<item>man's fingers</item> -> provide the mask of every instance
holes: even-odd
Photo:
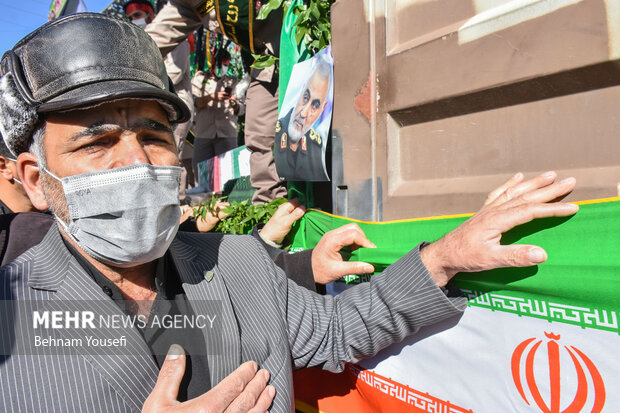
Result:
[[[217,218],[222,219],[229,215],[225,212],[223,210],[230,206],[230,202],[219,202],[215,205],[215,209],[217,213],[216,216]]]
[[[324,261],[322,266],[313,266],[315,282],[321,284],[328,284],[344,276],[352,274],[365,274],[374,272],[374,267],[370,264],[363,262],[350,262],[334,260],[330,260]]]
[[[323,235],[323,238],[332,243],[333,243],[334,247],[340,249],[346,246],[350,246],[355,245],[359,247],[372,248],[376,248],[376,245],[371,242],[357,224],[354,223],[348,224],[328,232]]]
[[[496,201],[498,197],[502,195],[507,189],[512,187],[516,185],[522,181],[524,177],[522,173],[519,172],[513,176],[507,181],[499,187],[494,190],[488,195],[487,199],[484,204],[485,206],[491,204]]]
[[[185,352],[181,346],[173,344],[170,348],[160,370],[156,384],[149,398],[153,398],[152,403],[163,406],[173,404],[177,402],[178,391],[185,371],[186,359]]]
[[[523,204],[510,209],[510,213],[506,213],[497,215],[498,219],[494,226],[499,229],[502,233],[507,231],[512,228],[538,218],[567,216],[575,214],[579,208],[576,204],[557,202],[559,203],[541,204]]]
[[[180,223],[182,223],[187,220],[187,219],[193,215],[193,209],[188,205],[181,205],[180,208],[181,208],[181,212]]]
[[[500,246],[498,249],[500,256],[496,257],[497,261],[496,267],[526,267],[541,264],[547,260],[547,254],[541,247],[530,245],[509,245],[507,246]]]
[[[225,378],[208,392],[198,397],[200,405],[210,406],[211,411],[224,411],[244,390],[246,386],[256,375],[258,367],[255,361],[250,361],[243,364],[232,373]]]
[[[279,206],[274,214],[274,217],[283,217],[281,218],[288,217],[292,214],[299,215],[300,211],[305,213],[305,208],[300,203],[298,199],[293,199],[283,203]],[[300,214],[303,215],[303,213]]]
[[[275,388],[270,385],[264,389],[256,403],[253,409],[249,409],[249,413],[263,413],[267,411],[272,402],[276,392]]]
[[[278,210],[282,210],[284,212],[289,213],[293,211],[293,210],[301,205],[300,201],[296,198],[290,200],[285,202],[278,207]]]
[[[370,264],[365,262],[351,261],[344,261],[342,262],[337,262],[333,264],[333,272],[334,280],[346,275],[355,274],[369,274],[374,272],[374,267]]]
[[[348,246],[353,246],[352,251],[359,247],[372,248],[377,248],[375,244],[370,241],[360,229],[359,232],[353,231],[343,234],[343,236],[340,240],[341,247]]]
[[[506,204],[513,200],[518,199],[522,196],[524,196],[533,191],[550,186],[558,175],[553,171],[548,171],[526,181],[508,188],[501,194],[497,198],[491,205],[498,206],[502,204]]]
[[[576,187],[576,178],[570,177],[560,181],[523,194],[520,198],[514,201],[515,204],[524,202],[545,203],[558,199],[567,195]],[[507,203],[506,206],[512,206],[513,203]]]
[[[266,387],[269,379],[269,372],[263,369],[259,371],[247,385],[241,394],[234,399],[225,411],[226,412],[246,412],[253,408],[256,405],[257,401],[262,394]]]

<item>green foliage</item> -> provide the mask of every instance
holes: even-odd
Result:
[[[331,32],[330,9],[335,0],[311,0],[304,4],[296,6],[292,12],[298,17],[295,23],[296,29],[295,37],[298,44],[303,41],[308,51],[313,55],[327,46],[328,46],[331,40]]]
[[[303,41],[306,48],[312,56],[330,44],[331,40],[331,30],[330,7],[336,0],[305,0],[303,4],[295,6],[293,12],[297,17],[295,24],[295,36],[297,44],[301,44]],[[292,0],[270,0],[262,6],[257,16],[258,20],[266,19],[269,14],[274,10],[283,7],[285,14]],[[253,55],[255,61],[252,67],[257,68],[263,68],[271,66],[276,62],[277,58],[270,56]]]
[[[266,223],[273,215],[281,204],[287,201],[285,198],[278,198],[267,204],[263,204],[253,205],[246,200],[241,202],[232,201],[229,206],[221,210],[228,215],[219,222],[213,230],[215,232],[235,234],[246,234],[250,233],[253,227],[260,223]],[[204,219],[209,211],[213,215],[217,215],[216,204],[225,198],[212,196],[206,201],[201,203],[196,207],[194,207],[194,218],[201,217]]]
[[[270,55],[266,55],[252,54],[254,61],[251,67],[257,69],[261,69],[274,65],[275,63],[278,58],[274,56]]]
[[[275,10],[279,8],[284,4],[282,3],[288,3],[283,0],[268,0],[270,1],[264,4],[263,4],[256,18],[258,20],[263,20],[267,18],[267,17],[271,12],[271,11]]]

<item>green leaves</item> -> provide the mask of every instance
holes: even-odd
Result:
[[[267,17],[271,12],[272,11],[281,7],[284,0],[269,0],[269,2],[265,4],[263,4],[257,16],[256,17],[257,20],[263,20],[267,18]]]
[[[250,204],[247,200],[240,202],[232,201],[229,206],[221,210],[229,215],[219,222],[213,230],[215,232],[234,234],[248,234],[259,223],[266,223],[273,215],[281,204],[287,201],[285,198],[279,198],[267,204],[260,204],[256,205]],[[225,199],[212,196],[206,201],[200,203],[194,210],[194,217],[205,216],[209,211],[213,216],[217,213],[215,205]]]
[[[264,55],[252,54],[255,60],[251,66],[252,68],[259,69],[263,69],[267,67],[269,67],[275,64],[276,60],[278,60],[278,58],[274,56],[268,55]]]
[[[310,54],[314,55],[331,43],[331,32],[330,9],[335,0],[305,0],[303,4],[295,6],[292,11],[297,17],[295,24],[295,39],[298,45],[303,43]],[[291,2],[290,0],[269,0],[267,3],[263,4],[257,16],[257,20],[264,20],[272,11],[281,7],[288,8]],[[251,67],[258,69],[263,69],[275,64],[277,57],[269,56],[253,55],[255,60]]]
[[[331,38],[330,8],[335,0],[311,0],[305,4],[296,6],[292,11],[297,17],[295,24],[296,28],[295,37],[298,44],[303,41],[307,49],[312,55],[329,45]]]

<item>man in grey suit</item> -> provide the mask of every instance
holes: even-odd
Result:
[[[555,182],[555,173],[547,173],[525,182],[519,173],[491,194],[482,209],[467,222],[435,243],[419,245],[367,284],[360,285],[336,297],[317,295],[287,280],[255,238],[177,232],[180,211],[177,198],[179,169],[171,126],[188,118],[188,109],[171,91],[156,44],[138,27],[103,15],[84,13],[48,23],[22,40],[3,56],[0,66],[0,130],[8,146],[18,157],[18,169],[28,195],[37,209],[52,209],[57,221],[40,243],[0,270],[0,295],[9,309],[1,313],[0,402],[7,411],[193,411],[289,411],[293,409],[292,370],[314,365],[340,372],[345,362],[356,362],[426,326],[462,313],[467,301],[446,286],[455,273],[507,266],[529,266],[544,262],[547,254],[540,247],[523,245],[500,246],[501,233],[537,217],[570,215],[577,211],[575,204],[547,203],[572,191],[575,179]],[[29,347],[34,327],[16,308],[25,303],[51,308],[74,305],[87,299],[89,314],[133,314],[149,321],[156,316],[201,314],[203,303],[217,302],[219,334],[214,341],[207,330],[187,331],[188,345],[197,345],[186,354],[174,343],[185,338],[155,327],[119,326],[126,343],[123,351],[98,352],[76,341],[85,327],[58,328],[56,332],[69,349]],[[366,243],[363,233],[354,224],[335,230],[337,246]],[[327,266],[343,261],[331,244]],[[88,330],[101,341],[109,338],[100,329]],[[203,351],[213,343],[216,351]]]

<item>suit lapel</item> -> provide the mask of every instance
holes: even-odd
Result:
[[[54,291],[53,298],[44,305],[50,309],[63,310],[90,310],[97,314],[123,316],[124,314],[111,298],[106,295],[90,276],[86,273],[67,249],[55,224],[39,246],[35,257],[43,257],[35,260],[32,273],[29,279],[29,285],[33,288]],[[86,346],[75,349],[79,355],[88,359],[90,363],[119,394],[124,396],[127,402],[141,409],[142,403],[153,389],[158,373],[158,368],[143,338],[135,327],[122,327],[114,328],[114,337],[110,337],[109,329],[90,329],[86,330],[70,329],[55,330],[61,338],[83,338],[87,335],[100,339],[123,337],[127,338],[127,344],[115,354],[105,350],[99,351]]]
[[[221,341],[218,349],[209,349],[208,359],[212,387],[218,383],[238,367],[241,361],[239,334],[239,329],[224,278],[217,265],[217,249],[216,245],[212,250],[199,252],[196,247],[182,241],[177,237],[170,247],[172,255],[186,294],[195,313],[199,314],[209,310],[208,305],[202,304],[208,301],[219,303],[221,323],[220,325]],[[204,337],[207,343],[212,342],[212,338]]]

